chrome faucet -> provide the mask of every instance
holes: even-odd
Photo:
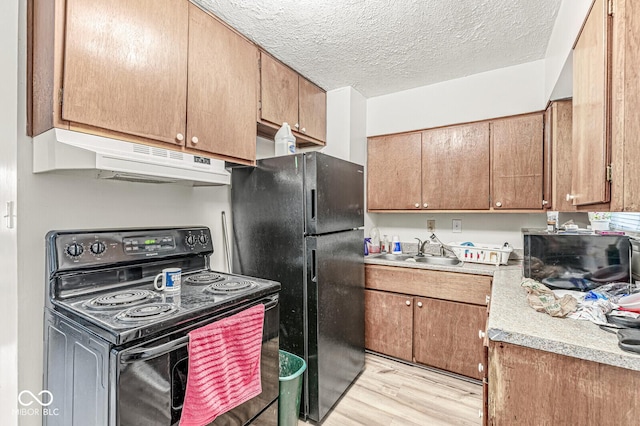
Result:
[[[423,257],[424,255],[424,248],[425,244],[430,244],[430,241],[428,240],[422,241],[421,239],[417,238],[414,239],[418,240],[418,252],[416,256],[419,257]]]
[[[433,232],[429,238],[440,245],[440,256],[444,257],[446,255],[445,251],[448,251],[456,257],[456,253],[450,248],[445,244],[441,242],[437,236]]]

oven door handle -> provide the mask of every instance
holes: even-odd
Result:
[[[151,359],[165,354],[182,347],[188,344],[189,339],[188,335],[157,346],[148,347],[144,347],[128,351],[120,356],[120,363],[125,364],[136,361]],[[259,302],[265,305],[265,312],[277,306],[279,302],[279,298],[276,295],[262,300]],[[247,309],[246,307],[243,307],[230,312],[226,317]]]

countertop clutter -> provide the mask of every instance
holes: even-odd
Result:
[[[618,346],[617,335],[601,330],[597,325],[590,322],[565,318],[556,318],[537,312],[528,305],[525,291],[520,285],[523,276],[521,262],[517,260],[510,260],[508,264],[499,266],[470,263],[454,266],[420,264],[411,262],[376,259],[372,257],[365,257],[365,264],[374,264],[409,268],[426,269],[460,273],[493,276],[489,318],[487,332],[490,341],[503,342],[618,367],[640,371],[640,355],[622,351]]]

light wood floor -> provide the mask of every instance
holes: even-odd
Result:
[[[479,411],[482,407],[482,386],[428,370],[394,361],[383,357],[366,353],[364,371],[322,423],[322,426],[343,426],[358,425],[395,426],[480,425]],[[313,423],[299,421],[298,426],[307,426]]]

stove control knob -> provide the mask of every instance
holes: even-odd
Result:
[[[106,248],[106,247],[104,243],[100,241],[96,241],[91,245],[90,249],[93,255],[100,255],[105,252]]]
[[[77,257],[81,255],[84,251],[84,246],[83,248],[82,244],[76,243],[72,243],[66,248],[66,252],[69,256],[73,257]]]
[[[198,240],[200,244],[205,245],[207,244],[208,240],[207,236],[203,234],[199,236]]]
[[[194,245],[196,241],[196,237],[193,235],[188,235],[186,238],[186,243],[188,246],[192,246]]]

